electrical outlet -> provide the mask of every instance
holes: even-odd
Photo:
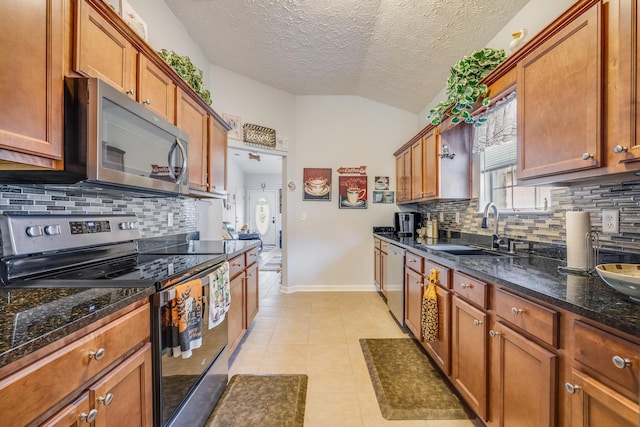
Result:
[[[455,223],[458,224],[460,223],[460,212],[455,212]]]
[[[445,213],[441,212],[439,214],[439,222],[444,222],[444,214]]]
[[[171,212],[169,212],[167,216],[167,224],[169,227],[173,226],[174,222],[173,213]]]
[[[305,221],[307,220],[307,216],[306,212],[301,212],[300,217],[301,221]]]
[[[602,212],[602,232],[605,233],[615,234],[619,233],[619,210],[615,209],[604,209]]]

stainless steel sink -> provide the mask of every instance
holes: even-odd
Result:
[[[429,249],[453,255],[467,257],[511,257],[518,256],[515,254],[485,249],[466,245],[444,244],[422,244],[419,246]]]

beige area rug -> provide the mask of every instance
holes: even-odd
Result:
[[[408,338],[396,339],[359,339],[383,418],[390,420],[437,420],[472,419],[476,417],[462,400],[415,340]]]
[[[307,385],[308,379],[307,375],[238,375],[233,376],[207,422],[205,427],[301,427],[304,423],[304,417]]]

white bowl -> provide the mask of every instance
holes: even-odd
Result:
[[[640,300],[640,264],[602,264],[595,267],[602,280],[617,291],[629,296],[636,300]]]

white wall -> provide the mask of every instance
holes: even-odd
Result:
[[[237,161],[235,156],[229,156],[227,160],[227,192],[228,194],[226,206],[223,213],[223,220],[231,223],[233,228],[237,230],[245,223],[245,210],[244,206],[245,194],[245,179],[244,174],[236,164]]]
[[[353,96],[299,96],[297,100],[296,167],[293,178],[297,185],[296,191],[292,193],[293,201],[289,204],[291,219],[288,224],[295,237],[289,244],[288,260],[290,264],[289,290],[340,289],[373,289],[372,227],[376,225],[392,225],[396,205],[372,204],[370,198],[368,209],[339,209],[337,187],[339,167],[367,166],[369,195],[372,190],[374,176],[390,176],[390,187],[395,190],[395,162],[392,153],[404,142],[415,134],[415,114]],[[333,183],[332,198],[330,202],[302,201],[302,175],[304,167],[333,169]]]
[[[524,41],[525,43],[538,33],[570,7],[577,0],[530,0],[514,18],[485,46],[497,49],[504,49],[508,56],[510,54],[509,45],[512,39],[512,33],[516,32],[523,28],[527,30],[527,35]],[[438,102],[446,100],[446,77],[441,84],[443,88],[432,100],[427,103],[425,107],[418,115],[418,130],[423,128],[429,123],[426,119],[430,109],[434,107]]]

